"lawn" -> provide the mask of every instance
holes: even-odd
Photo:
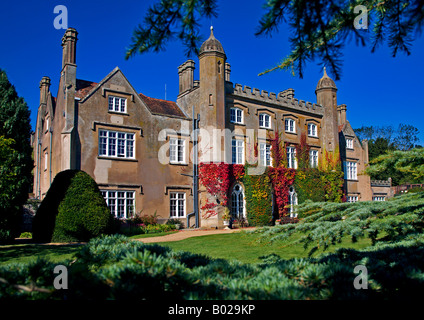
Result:
[[[12,245],[4,245],[0,246],[0,265],[13,262],[22,263],[41,257],[46,258],[54,262],[73,258],[75,253],[79,250],[81,244],[45,245],[47,244],[14,244]],[[128,238],[134,239],[150,237],[158,237],[174,233],[178,231],[171,231],[167,232],[162,232],[158,233],[134,235]]]
[[[160,242],[159,245],[167,246],[175,250],[182,250],[206,255],[213,258],[235,259],[245,263],[255,263],[261,261],[260,257],[271,254],[276,254],[285,259],[308,257],[308,250],[305,250],[301,244],[286,246],[282,243],[262,244],[256,242],[256,235],[250,235],[242,232],[240,233],[211,235],[194,237],[179,241],[171,242]],[[73,258],[74,254],[78,251],[81,245],[52,245],[30,244],[22,244],[20,245],[14,245],[0,246],[0,265],[13,262],[26,262],[39,257],[44,257],[54,262]],[[345,239],[342,243],[332,248],[327,252],[331,252],[340,247],[346,247],[360,249],[370,245],[370,241],[366,239],[361,240],[353,244],[349,239]],[[152,234],[149,236],[161,236],[169,233]],[[323,253],[321,249],[314,256]],[[141,237],[148,236],[147,234]]]
[[[202,236],[189,238],[184,240],[173,242],[162,242],[158,244],[167,246],[175,250],[179,250],[188,251],[194,253],[203,254],[214,258],[235,259],[245,263],[255,263],[261,261],[260,257],[272,254],[276,254],[285,259],[308,257],[309,249],[304,249],[302,244],[288,246],[283,243],[257,243],[257,235],[243,233],[223,234]],[[342,247],[347,248],[361,249],[371,245],[370,239],[360,239],[357,243],[352,243],[350,239],[346,238],[341,243],[330,248],[327,252],[333,252],[337,249]],[[325,252],[319,249],[313,256],[314,257]]]
[[[23,263],[42,257],[47,259],[53,262],[57,262],[69,259],[70,260],[73,258],[75,253],[80,249],[81,245],[76,244],[72,245],[65,244],[63,245],[54,245],[32,244],[20,244],[18,245],[8,245],[0,246],[0,265],[4,264],[13,263]]]

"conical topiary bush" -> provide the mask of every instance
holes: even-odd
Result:
[[[64,242],[87,241],[92,238],[104,234],[111,234],[114,230],[114,218],[111,214],[101,193],[96,183],[87,173],[77,170],[66,170],[57,174],[50,188],[36,213],[33,223],[33,239],[38,242]]]

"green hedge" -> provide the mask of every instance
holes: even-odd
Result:
[[[67,170],[57,174],[47,194],[36,213],[33,223],[33,237],[35,241],[42,242],[63,242],[86,241],[101,234],[115,232],[115,222],[96,183],[87,173],[77,170]]]

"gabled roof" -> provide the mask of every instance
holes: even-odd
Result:
[[[346,122],[343,126],[341,130],[342,131],[344,135],[355,136],[356,136],[355,132],[354,131],[349,122],[350,121],[346,121]],[[340,127],[339,125],[339,129],[340,131]]]
[[[93,82],[79,79],[76,79],[76,88],[75,97],[78,98],[83,99],[98,83]]]
[[[152,114],[175,117],[188,118],[181,109],[175,102],[159,99],[152,98],[140,93],[139,92],[138,96],[144,103]],[[122,76],[126,79],[119,68],[117,67],[99,83],[78,79],[76,81],[76,90],[75,97],[81,99],[81,103],[98,89],[109,79],[117,72],[121,72]],[[131,87],[133,86],[128,82]]]
[[[140,97],[153,114],[157,114],[169,116],[186,117],[185,115],[176,103],[172,101],[170,101],[148,97],[141,93],[139,95]]]

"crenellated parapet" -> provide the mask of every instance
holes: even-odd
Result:
[[[371,180],[371,186],[374,187],[391,187],[391,179],[387,180]]]
[[[305,112],[313,113],[321,115],[325,114],[324,113],[324,109],[321,105],[294,98],[294,89],[288,89],[278,93],[270,92],[247,86],[243,86],[240,84],[235,84],[231,91],[227,92],[237,97],[244,98],[256,101],[259,103],[264,103],[273,104],[277,107],[281,107],[290,108]]]

